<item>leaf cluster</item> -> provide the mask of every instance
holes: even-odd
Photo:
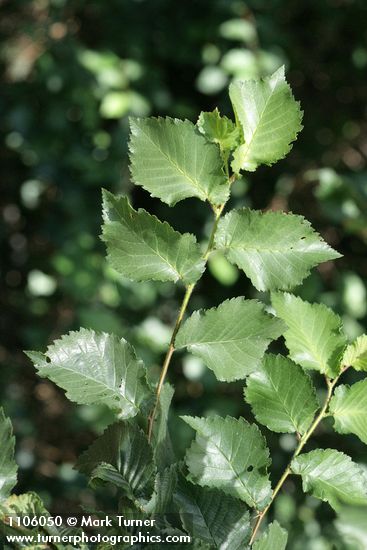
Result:
[[[91,487],[113,486],[119,500],[118,510],[148,517],[157,516],[159,532],[191,534],[193,548],[284,550],[288,533],[275,521],[258,536],[258,529],[287,475],[301,476],[304,491],[330,504],[336,511],[342,504],[367,505],[367,486],[364,472],[351,458],[333,448],[304,452],[304,447],[325,415],[333,416],[338,433],[353,433],[366,443],[367,429],[362,407],[367,398],[366,380],[350,386],[335,386],[346,368],[367,371],[367,335],[348,345],[340,318],[323,304],[311,304],[288,292],[301,283],[319,263],[340,257],[302,217],[291,213],[257,211],[246,208],[235,209],[222,216],[234,182],[242,171],[253,171],[261,165],[271,165],[286,156],[301,127],[302,114],[281,68],[268,79],[232,83],[229,93],[234,112],[234,122],[216,111],[201,114],[196,125],[189,121],[166,118],[132,119],[130,145],[131,173],[134,183],[171,206],[191,196],[208,203],[214,215],[212,232],[207,243],[198,243],[195,236],[181,233],[144,210],[135,210],[127,198],[103,191],[103,236],[110,265],[122,275],[134,281],[170,281],[184,286],[185,294],[158,384],[153,381],[148,368],[124,338],[84,329],[69,333],[50,345],[45,353],[27,352],[39,374],[57,384],[71,401],[81,405],[103,404],[113,411],[115,421],[80,457],[75,467],[88,478]],[[183,349],[200,358],[220,381],[245,380],[244,397],[258,423],[277,433],[296,433],[299,443],[282,480],[273,489],[268,475],[272,457],[259,426],[241,417],[181,417],[196,433],[183,465],[176,463],[167,424],[173,389],[164,381],[172,354]],[[271,304],[238,296],[207,310],[195,311],[184,320],[187,304],[214,250],[244,271],[257,290],[271,292]],[[4,519],[14,505],[25,511],[31,506],[41,506],[35,495],[9,496],[17,480],[10,420],[0,414],[0,443],[4,451],[0,459],[0,510]],[[327,381],[327,399],[319,404],[309,371],[321,373]],[[284,335],[287,357],[265,353],[270,343]],[[172,521],[172,510],[180,520]]]

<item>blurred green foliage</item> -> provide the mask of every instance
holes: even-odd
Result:
[[[88,507],[94,497],[72,468],[76,456],[110,420],[107,411],[91,407],[74,408],[54,386],[37,378],[21,350],[42,349],[56,337],[79,326],[114,332],[130,339],[156,376],[182,292],[169,284],[133,283],[122,279],[105,264],[103,246],[98,237],[101,223],[100,187],[123,193],[131,193],[127,163],[128,115],[166,115],[196,119],[200,111],[219,105],[222,113],[231,115],[225,88],[232,78],[250,78],[268,74],[285,62],[290,83],[305,112],[303,131],[288,159],[236,183],[232,206],[248,204],[256,208],[288,209],[305,216],[333,247],[345,255],[340,261],[321,265],[299,291],[309,301],[322,301],[340,312],[350,338],[361,333],[367,325],[366,275],[367,207],[366,131],[367,5],[364,0],[287,1],[275,0],[187,0],[183,2],[136,0],[4,0],[0,5],[2,85],[1,118],[1,226],[2,280],[1,297],[0,398],[16,427],[17,457],[21,469],[20,492],[36,490],[55,511],[71,510],[80,499]],[[315,550],[367,548],[367,537],[361,511],[345,509],[338,518],[321,503],[301,495],[299,486],[290,478],[272,513],[291,531],[290,548]],[[250,416],[239,384],[219,384],[198,359],[176,356],[170,377],[176,388],[174,407],[176,413],[207,415],[213,413]],[[191,304],[192,309],[212,306],[233,295],[255,296],[245,276],[216,253]],[[147,196],[143,190],[134,189],[132,199],[135,206],[147,207],[181,231],[191,231],[202,237],[207,233],[208,221],[194,200],[186,200],[172,210]],[[319,430],[315,446],[342,449],[357,461],[367,464],[364,446],[353,436],[339,438],[329,425]],[[275,478],[287,461],[295,443],[292,434],[279,437],[266,433],[274,459]],[[171,419],[179,455],[186,447],[191,430],[173,414]]]

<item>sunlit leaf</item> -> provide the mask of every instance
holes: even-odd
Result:
[[[266,469],[270,463],[269,452],[264,438],[256,425],[250,424],[242,418],[238,419],[230,417],[222,418],[218,416],[203,418],[184,416],[183,420],[196,431],[196,438],[187,452],[186,461],[193,481],[201,486],[206,486],[220,489],[227,494],[245,501],[248,505],[261,509],[265,507],[271,498],[271,488]]]
[[[352,344],[348,345],[344,353],[342,360],[342,364],[345,366],[352,366],[355,370],[362,371],[367,371],[367,335],[364,334],[358,337]]]
[[[217,108],[210,112],[201,112],[197,124],[199,131],[206,136],[209,141],[216,143],[219,145],[222,152],[229,151],[235,148],[235,147],[238,142],[240,135],[239,129],[232,120],[225,116],[221,116]]]
[[[229,188],[222,170],[222,162],[219,147],[206,139],[190,121],[167,118],[151,118],[142,119],[131,119],[130,125],[131,129],[130,152],[132,178],[136,184],[146,189],[153,197],[157,197],[171,206],[187,197],[196,197],[204,201],[208,200],[211,204],[220,204],[226,201],[229,192]]]
[[[367,505],[367,479],[360,467],[352,461],[350,457],[341,452],[331,449],[323,450],[319,449],[299,456],[292,461],[291,466],[293,472],[302,476],[303,488],[305,492],[310,492],[313,496],[329,503],[335,510],[342,504],[346,504]]]
[[[40,376],[48,378],[65,390],[68,399],[79,404],[104,404],[117,412],[120,418],[126,418],[135,416],[147,401],[151,401],[151,393],[146,380],[146,372],[142,361],[137,359],[133,348],[126,340],[104,333],[97,333],[91,330],[81,329],[77,332],[71,332],[53,343],[44,354],[32,352],[26,353],[33,361]]]
[[[2,408],[0,408],[0,502],[6,499],[17,482],[17,471],[18,469],[14,459],[15,440],[10,419],[6,417]]]
[[[201,275],[204,269],[204,264],[201,251],[195,237],[190,234],[181,234],[174,230],[168,223],[159,221],[156,217],[141,209],[137,211],[131,207],[126,197],[117,197],[104,190],[103,197],[103,213],[104,221],[102,238],[107,245],[109,263],[122,275],[136,281],[154,280],[165,281],[175,281],[182,280],[186,285],[195,282]]]
[[[302,128],[301,122],[302,116],[299,103],[294,100],[291,90],[285,79],[284,67],[280,67],[272,76],[259,80],[238,81],[231,84],[229,90],[230,97],[238,121],[243,131],[244,143],[235,151],[232,167],[235,172],[242,170],[254,171],[261,164],[270,165],[285,157],[291,148],[291,144],[296,138],[298,133]]]
[[[238,210],[234,210],[229,213],[220,221],[216,235],[216,248],[223,250],[229,261],[235,264],[244,271],[258,290],[287,290],[299,285],[305,277],[309,275],[311,268],[322,262],[340,257],[340,254],[327,245],[306,220],[301,216],[279,212],[262,212],[245,208]]]
[[[265,354],[261,369],[248,376],[245,394],[245,399],[251,406],[257,421],[265,425],[270,429],[276,432],[295,432],[304,433],[311,424],[318,406],[315,391],[308,375],[296,363],[280,355]]]
[[[209,368],[213,370],[219,380],[229,381],[243,378],[258,368],[262,357],[271,340],[278,338],[284,328],[282,323],[277,319],[264,312],[263,304],[255,300],[248,300],[240,297],[223,302],[219,307],[207,310],[194,312],[179,330],[176,341],[176,349],[187,347],[190,352],[202,359]]]
[[[272,295],[272,303],[278,316],[285,322],[288,328],[284,334],[289,353],[291,359],[306,369],[314,369],[333,377],[339,372],[340,368],[341,355],[345,346],[345,336],[341,333],[342,327],[341,319],[330,309],[322,304],[311,304],[289,293],[277,293]]]
[[[253,545],[253,550],[285,550],[287,542],[288,536],[287,531],[280,526],[278,522],[275,521],[269,525],[267,529]]]
[[[367,445],[367,378],[350,386],[344,385],[338,386],[335,390],[334,395],[330,403],[329,409],[334,418],[334,429],[341,434],[352,433],[356,435]]]

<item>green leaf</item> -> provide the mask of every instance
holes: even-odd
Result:
[[[134,210],[130,205],[127,198],[122,196],[117,197],[104,190],[103,195],[103,215],[104,221],[102,238],[107,245],[108,259],[113,268],[127,278],[137,281],[155,280],[164,281],[176,281],[181,280],[186,284],[190,284],[198,280],[203,272],[205,265],[200,248],[194,235],[188,234],[181,234],[176,231],[166,222],[162,222],[142,209]]]
[[[225,116],[221,116],[218,107],[211,112],[201,112],[197,124],[199,131],[206,136],[209,141],[216,143],[219,145],[222,152],[231,151],[238,143],[240,137],[240,133],[239,129],[232,120]]]
[[[215,243],[217,249],[223,249],[229,261],[243,270],[258,290],[286,290],[298,285],[309,275],[310,269],[322,262],[340,257],[338,253],[328,246],[305,219],[301,216],[279,212],[262,212],[245,208],[229,212],[219,223]]]
[[[130,498],[134,498],[130,487],[128,483],[119,472],[115,467],[110,464],[106,463],[101,463],[91,472],[90,477],[90,483],[91,487],[95,488],[99,486],[100,482],[105,483],[109,483],[120,489]]]
[[[353,462],[350,457],[341,452],[331,449],[320,450],[319,449],[299,456],[292,461],[291,466],[293,473],[301,475],[303,483],[303,490],[310,492],[313,496],[329,503],[335,510],[342,504],[367,505],[367,480],[365,475],[359,466]]]
[[[343,550],[366,550],[367,532],[367,525],[366,521],[367,511],[367,507],[360,507],[343,506],[338,512],[338,518],[333,522],[339,534],[342,538],[346,546],[342,546]]]
[[[131,345],[123,339],[104,333],[97,333],[91,330],[81,329],[77,332],[71,332],[49,346],[45,355],[31,352],[26,354],[33,360],[40,376],[48,378],[65,390],[68,399],[79,404],[105,404],[110,408],[117,411],[120,418],[128,418],[136,415],[143,406],[148,407],[147,402],[151,402],[152,396],[145,377],[146,373],[142,361],[137,359]]]
[[[37,534],[41,533],[53,536],[72,536],[81,535],[81,531],[77,528],[71,528],[64,526],[59,527],[54,525],[45,525],[41,527],[15,528],[11,528],[8,524],[7,517],[12,516],[13,518],[27,516],[31,518],[36,517],[42,517],[49,518],[50,514],[38,495],[32,492],[28,492],[20,495],[12,495],[7,500],[0,503],[0,520],[3,524],[2,527],[7,535],[17,535],[34,536],[36,541]],[[31,548],[31,550],[45,550],[45,544],[28,544],[24,541],[18,548]],[[55,543],[51,546],[60,550],[73,550],[75,546],[63,543]],[[82,544],[79,549],[86,548]]]
[[[80,472],[94,479],[98,478],[115,484],[123,490],[128,498],[134,501],[138,498],[151,496],[153,488],[153,482],[156,470],[153,458],[153,453],[146,436],[135,423],[121,422],[109,426],[106,430],[78,459],[76,467]]]
[[[168,419],[170,406],[174,392],[174,388],[166,382],[162,389],[159,401],[157,414],[154,423],[152,435],[152,444],[154,451],[156,462],[160,470],[164,469],[174,462],[174,453],[168,429]]]
[[[154,484],[154,491],[150,501],[144,508],[145,512],[151,514],[162,514],[169,513],[171,509],[169,507],[173,499],[173,495],[177,484],[177,464],[173,464],[168,467],[157,474]]]
[[[358,337],[352,344],[348,345],[343,356],[342,363],[343,366],[352,366],[355,370],[360,371],[367,371],[367,335],[364,334]]]
[[[15,445],[15,440],[10,419],[6,417],[2,408],[0,408],[0,450],[1,448],[0,457],[0,502],[6,499],[10,494],[17,481],[17,472],[18,468],[14,459]]]
[[[350,386],[342,385],[337,387],[331,400],[329,410],[334,418],[334,427],[337,432],[343,434],[352,433],[359,437],[367,445],[367,417],[366,413],[367,407],[367,379],[365,379]]]
[[[298,432],[302,434],[308,429],[311,424],[318,406],[316,394],[309,377],[301,368],[290,360],[280,355],[266,354],[263,361],[262,368],[248,377],[245,392],[245,399],[251,406],[257,421],[276,432]]]
[[[342,327],[341,319],[330,309],[322,304],[311,304],[289,293],[277,293],[272,296],[272,303],[278,316],[287,324],[288,328],[284,335],[291,359],[306,369],[314,369],[333,378],[340,370],[340,359],[345,346],[345,336],[341,333]]]
[[[240,170],[254,171],[261,164],[271,165],[286,156],[291,148],[291,144],[296,138],[301,129],[302,114],[299,103],[295,101],[290,88],[285,79],[284,67],[280,67],[272,76],[257,81],[251,80],[242,82],[238,81],[231,84],[229,90],[230,98],[239,124],[243,130],[244,143],[235,150],[232,167],[237,174]]]
[[[269,503],[271,496],[271,488],[266,468],[270,463],[269,452],[264,438],[256,425],[251,425],[242,418],[238,419],[230,417],[223,418],[215,416],[204,419],[195,417],[183,416],[183,420],[196,431],[196,438],[187,453],[186,460],[193,481],[201,486],[206,486],[220,489],[228,495],[239,498],[249,505],[261,510]]]
[[[247,300],[240,297],[223,302],[219,307],[203,311],[196,311],[183,325],[179,331],[176,340],[176,349],[185,347],[196,356],[200,357],[215,374],[219,380],[230,381],[243,378],[258,368],[262,357],[271,340],[279,337],[284,327],[277,319],[264,312],[263,304],[255,300]]]
[[[261,536],[253,545],[253,550],[285,550],[287,542],[288,536],[287,531],[281,527],[277,521],[270,524],[265,532]]]
[[[230,192],[223,171],[223,164],[218,146],[208,141],[198,130],[194,124],[187,120],[183,121],[169,118],[148,118],[144,119],[130,119],[131,135],[130,146],[131,172],[134,182],[150,192],[153,197],[157,197],[168,204],[173,205],[182,200],[189,197],[196,197],[200,199],[218,205],[226,201]]]
[[[175,502],[178,506],[183,525],[186,530],[195,540],[200,539],[214,548],[221,550],[242,550],[250,538],[251,530],[249,514],[245,505],[234,498],[224,494],[218,490],[198,487],[181,477],[174,498]]]

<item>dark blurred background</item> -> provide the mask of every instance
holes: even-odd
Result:
[[[366,111],[367,89],[367,2],[363,0],[253,0],[245,3],[241,0],[109,0],[0,0],[1,68],[1,294],[0,399],[15,426],[20,479],[17,492],[36,490],[54,512],[73,509],[79,503],[92,506],[94,498],[83,479],[72,469],[76,457],[112,418],[104,408],[72,406],[53,384],[37,378],[22,349],[43,350],[55,337],[81,326],[118,333],[131,341],[152,371],[158,371],[183,290],[169,284],[133,283],[119,277],[105,262],[104,247],[99,238],[101,222],[101,187],[130,195],[135,207],[143,207],[172,223],[178,230],[195,232],[199,238],[207,235],[211,215],[207,205],[189,199],[171,209],[130,185],[128,167],[128,115],[167,115],[196,120],[201,110],[212,110],[217,104],[225,115],[231,113],[226,87],[232,78],[250,78],[267,75],[285,63],[289,81],[304,110],[304,129],[288,157],[271,168],[262,168],[235,184],[231,205],[291,210],[306,217],[331,245],[345,255],[340,261],[321,265],[298,291],[305,299],[327,303],[341,315],[350,339],[363,332],[367,318],[366,281],[367,158]],[[290,549],[367,548],[366,515],[344,508],[337,520],[326,504],[301,495],[299,481],[289,480],[272,513],[291,532]],[[252,416],[242,400],[242,384],[219,384],[198,359],[177,354],[169,376],[176,388],[172,419],[178,456],[182,454],[192,434],[176,414],[226,414]],[[230,296],[268,297],[255,292],[246,277],[220,255],[215,255],[190,305],[191,309],[216,305]],[[354,436],[337,436],[326,422],[309,448],[329,446],[342,450],[367,467],[367,456],[363,444]],[[295,444],[293,435],[274,435],[264,429],[273,457],[272,477],[277,479]],[[322,396],[322,380],[314,378]],[[347,542],[351,530],[355,541]]]

